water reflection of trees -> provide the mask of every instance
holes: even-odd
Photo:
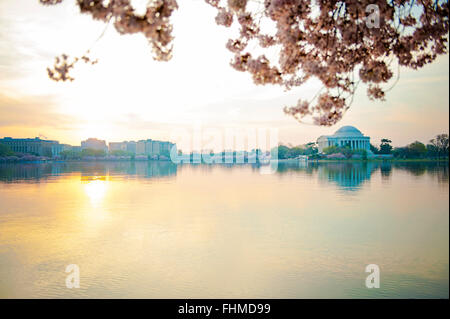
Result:
[[[438,162],[386,162],[332,162],[328,163],[318,162],[311,162],[307,164],[303,163],[281,163],[278,168],[278,174],[284,175],[302,173],[310,175],[316,172],[320,180],[335,183],[341,188],[347,190],[355,190],[361,187],[361,185],[370,180],[374,173],[379,170],[381,177],[384,181],[388,181],[392,176],[393,169],[406,172],[414,176],[419,177],[426,174],[430,176],[436,177],[439,183],[448,183],[449,179],[448,172],[448,163]]]
[[[382,162],[380,165],[380,170],[382,179],[385,180],[389,180],[391,176],[392,172],[392,166],[390,162]]]
[[[396,169],[405,171],[415,176],[421,176],[425,174],[436,177],[439,183],[448,183],[449,179],[449,163],[447,162],[400,162],[394,164]]]
[[[6,182],[21,181],[33,181],[35,182],[52,178],[56,176],[76,173],[80,174],[82,178],[86,178],[90,176],[124,176],[128,178],[156,178],[169,176],[173,176],[177,174],[177,165],[170,162],[144,161],[146,162],[76,162],[54,163],[11,164],[0,164],[0,181]]]

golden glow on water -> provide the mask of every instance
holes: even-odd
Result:
[[[448,297],[448,208],[448,168],[344,167],[337,165],[281,168],[277,175],[263,175],[249,166],[172,166],[167,163],[146,163],[110,163],[13,166],[0,167],[0,297],[152,297],[156,298],[233,297],[280,297],[295,298],[312,297]],[[382,276],[382,289],[375,291],[364,288],[364,266],[371,263],[379,264]],[[65,288],[65,267],[69,264],[79,264],[81,273],[81,289]]]
[[[90,199],[92,205],[95,207],[99,206],[102,202],[106,193],[108,185],[107,186],[106,176],[102,176],[100,177],[82,177],[82,180],[84,185],[84,189],[87,195]]]

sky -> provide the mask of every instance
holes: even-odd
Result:
[[[366,87],[360,86],[350,109],[339,123],[331,127],[323,127],[299,123],[293,118],[283,113],[283,107],[295,105],[297,100],[314,96],[320,87],[314,82],[286,92],[280,87],[255,85],[248,74],[236,71],[229,65],[232,55],[224,47],[230,35],[229,30],[214,24],[215,10],[200,0],[178,0],[180,8],[174,13],[174,55],[170,62],[157,62],[152,59],[150,46],[142,35],[119,35],[112,26],[105,29],[105,24],[94,20],[88,15],[80,15],[74,0],[66,0],[55,6],[41,6],[37,0],[0,0],[0,137],[9,136],[19,138],[39,136],[78,146],[80,141],[92,136],[110,141],[152,139],[171,140],[175,129],[182,129],[191,132],[196,128],[213,129],[224,132],[227,128],[278,130],[278,140],[283,144],[300,145],[315,140],[321,135],[329,135],[345,124],[355,126],[372,139],[372,144],[379,144],[380,138],[390,138],[395,146],[402,146],[417,140],[425,143],[438,134],[449,132],[449,55],[442,56],[436,61],[418,71],[401,69],[400,80],[389,93],[385,102],[370,101],[366,96]],[[47,77],[46,68],[53,65],[54,57],[63,53],[79,57],[90,47],[92,57],[99,60],[98,64],[91,66],[79,64],[74,71],[75,82],[54,82]],[[104,36],[97,40],[104,31]]]

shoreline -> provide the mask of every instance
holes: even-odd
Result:
[[[449,162],[449,158],[441,159],[426,159],[428,158],[420,159],[397,159],[394,158],[390,159],[325,159],[311,160],[309,161],[320,162]]]
[[[150,162],[171,163],[176,165],[181,164],[205,164],[203,165],[220,164],[238,165],[249,164],[255,164],[266,165],[270,162],[241,163],[206,163],[202,162],[198,163],[190,162],[185,162],[175,163],[170,160],[163,160],[149,159],[145,160],[123,159],[98,159],[82,160],[84,159],[76,160],[34,160],[30,161],[22,160],[4,160],[4,158],[0,158],[0,164],[28,164],[51,163],[83,163],[106,162]],[[432,159],[428,158],[420,159],[397,159],[393,158],[391,159],[313,159],[309,160],[289,159],[280,159],[269,161],[271,162],[282,163],[353,163],[376,162],[388,162],[392,163],[411,162],[411,163],[418,162],[431,162],[448,163],[450,158]]]

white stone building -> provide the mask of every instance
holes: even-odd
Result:
[[[109,142],[109,150],[110,152],[115,151],[127,151],[127,142]]]
[[[108,151],[108,148],[105,141],[94,138],[89,138],[86,140],[81,142],[81,149],[87,149],[102,150],[106,152]]]
[[[317,139],[318,149],[319,153],[323,153],[323,150],[328,147],[331,146],[343,147],[348,146],[353,150],[360,149],[366,150],[370,154],[370,137],[364,135],[356,128],[352,126],[344,126],[339,129],[332,135],[326,136],[321,136]]]

